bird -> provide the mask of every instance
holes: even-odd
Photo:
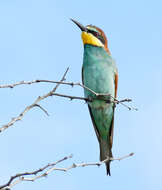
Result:
[[[83,42],[84,48],[83,60],[82,71],[82,82],[84,86],[84,93],[85,98],[92,100],[87,102],[89,111],[92,121],[95,132],[99,143],[100,151],[100,161],[108,160],[105,163],[106,167],[107,175],[111,176],[110,167],[110,163],[113,157],[112,152],[113,137],[114,125],[114,118],[115,104],[114,100],[117,96],[118,78],[118,71],[114,60],[111,55],[110,51],[108,47],[108,41],[105,34],[102,29],[93,25],[84,26],[76,20],[70,19],[81,29],[81,37]],[[96,95],[92,91],[99,94],[109,94],[109,96],[103,96],[96,98]],[[108,98],[106,102],[104,98]]]

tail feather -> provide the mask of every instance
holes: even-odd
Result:
[[[109,141],[107,140],[102,140],[101,138],[99,145],[100,143],[100,161],[102,161],[108,158],[108,157],[111,158],[113,157]],[[110,167],[110,162],[112,161],[108,160],[105,164],[106,165],[107,175],[111,176]]]
[[[107,175],[111,176],[110,166],[110,162],[109,160],[106,164],[105,162],[106,167]]]

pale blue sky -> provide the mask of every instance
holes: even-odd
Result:
[[[122,106],[117,106],[115,117],[115,128],[113,152],[115,158],[135,151],[134,157],[126,159],[120,162],[112,162],[111,167],[112,177],[106,177],[105,167],[91,167],[74,169],[66,173],[58,172],[51,174],[48,178],[39,180],[33,183],[28,182],[17,185],[12,189],[19,190],[69,189],[73,190],[92,189],[119,189],[130,190],[145,189],[150,190],[154,189],[158,190],[162,189],[161,159],[162,155],[162,132],[161,111],[162,103],[161,99],[162,89],[161,81],[162,69],[162,15],[161,10],[162,4],[161,0],[149,1],[108,0],[92,1],[84,0],[80,1],[44,0],[0,0],[0,55],[1,71],[0,84],[25,80],[42,79],[59,80],[67,67],[69,66],[70,70],[67,76],[67,81],[81,81],[81,70],[83,54],[83,47],[80,36],[80,31],[68,18],[73,18],[85,25],[92,24],[102,28],[108,37],[109,47],[117,64],[119,72],[119,79],[118,98],[133,98],[133,105],[139,108],[138,112],[128,110]],[[54,161],[72,153],[75,157],[71,160],[64,162],[61,166],[68,166],[74,162],[78,163],[83,161],[88,162],[99,161],[99,151],[97,139],[94,132],[87,107],[82,101],[70,101],[59,98],[51,97],[40,104],[49,111],[50,117],[45,116],[39,109],[33,109],[25,116],[23,120],[0,135],[1,152],[0,163],[0,184],[6,182],[10,176],[18,172],[27,171],[38,168],[49,162]],[[9,121],[11,117],[17,116],[25,107],[33,102],[37,96],[47,93],[54,85],[37,84],[30,86],[20,86],[13,89],[1,89],[0,110],[0,119],[1,125]],[[83,90],[78,87],[73,88],[61,86],[57,92],[76,95],[83,95]]]

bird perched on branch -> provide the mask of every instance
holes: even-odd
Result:
[[[84,52],[82,72],[82,80],[84,85],[95,92],[99,94],[107,94],[111,95],[107,97],[102,96],[102,98],[96,98],[96,95],[88,90],[89,89],[84,89],[84,93],[86,98],[90,98],[94,101],[88,102],[88,107],[95,131],[99,143],[100,149],[100,160],[102,161],[108,158],[112,158],[112,150],[113,138],[114,118],[114,114],[115,104],[113,101],[115,97],[116,99],[117,93],[118,75],[116,66],[114,61],[111,56],[110,52],[108,48],[107,39],[104,33],[101,29],[97,27],[92,25],[84,26],[75,20],[71,19],[77,26],[81,29],[82,33],[81,35],[84,46]],[[107,170],[107,175],[111,175],[110,170],[110,159],[105,163]],[[103,100],[103,97],[108,99],[108,101]]]

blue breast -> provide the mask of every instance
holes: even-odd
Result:
[[[84,85],[96,92],[99,93],[106,93],[111,94],[114,98],[115,88],[114,79],[115,75],[116,67],[114,62],[111,56],[106,52],[104,48],[100,47],[96,47],[91,45],[87,45],[87,43],[84,47],[84,51],[83,68],[83,81]],[[85,89],[84,92],[85,93],[85,97],[94,97],[94,95],[92,93]]]

